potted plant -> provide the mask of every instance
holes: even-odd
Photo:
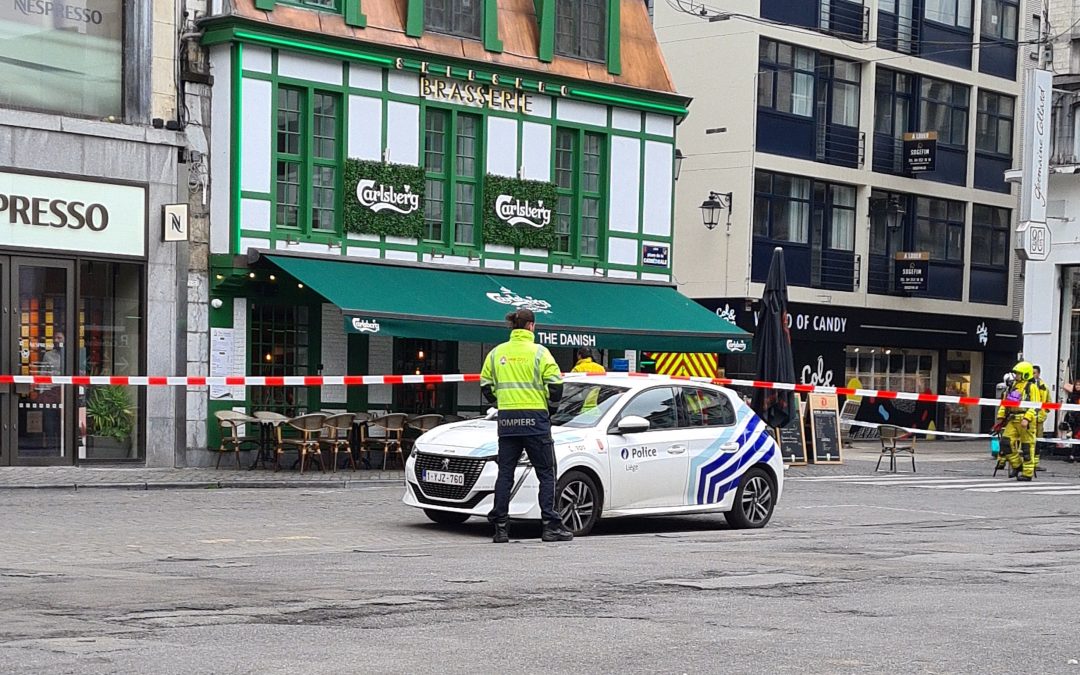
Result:
[[[130,452],[135,424],[135,411],[128,389],[122,386],[100,386],[92,389],[86,401],[86,410],[90,428],[89,446],[93,449],[93,458],[121,459],[130,457]]]

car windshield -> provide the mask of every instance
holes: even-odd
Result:
[[[551,417],[551,425],[579,428],[595,426],[603,416],[627,390],[626,388],[602,384],[596,384],[581,382],[567,382],[564,387],[564,391],[557,410]]]

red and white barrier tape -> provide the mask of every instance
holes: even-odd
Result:
[[[93,386],[98,385],[142,386],[175,386],[193,388],[213,386],[256,386],[267,387],[290,386],[356,386],[479,382],[480,374],[427,374],[421,375],[293,376],[236,376],[216,377],[194,376],[63,376],[27,375],[0,375],[0,384],[59,385]],[[788,390],[800,393],[815,393],[934,403],[956,404],[966,406],[983,406],[1072,411],[1080,411],[1080,404],[1074,404],[1001,401],[997,399],[888,391],[723,378],[685,377],[673,376],[674,380],[716,384],[722,386]],[[629,373],[627,377],[654,377],[643,373]],[[573,374],[586,377],[600,374]]]

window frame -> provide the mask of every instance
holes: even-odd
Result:
[[[818,52],[804,47],[762,37],[759,42],[757,108],[802,119],[814,119],[817,84]],[[806,115],[796,111],[796,82],[800,77],[807,78],[810,84],[809,94],[803,98],[807,107]],[[780,80],[790,77],[789,109],[780,109]],[[809,57],[809,67],[799,67],[798,52],[805,52]],[[782,46],[791,50],[791,63],[781,60],[780,53]],[[769,101],[763,103],[763,94],[767,88]],[[766,87],[762,85],[767,76],[769,83]]]
[[[609,26],[611,10],[609,0],[553,0],[555,4],[554,55],[597,63],[606,63],[609,55],[608,50]],[[600,53],[589,53],[589,38],[584,31],[586,6],[587,2],[595,3],[601,14],[599,23],[600,33],[594,46]],[[577,34],[560,32],[561,20],[567,11],[573,15],[566,23],[577,28]],[[572,43],[569,47],[564,43],[564,39]]]
[[[918,86],[919,122],[922,131],[936,131],[938,135],[938,144],[958,150],[967,150],[970,119],[970,87],[960,84],[926,76],[919,76]],[[930,106],[942,106],[948,113],[948,135],[940,127],[930,128],[929,124],[930,114]],[[934,84],[943,85],[948,92],[948,97],[929,98],[930,89]],[[962,143],[956,143],[954,137],[955,126],[957,122],[957,115],[962,115],[963,122]],[[963,102],[959,103],[956,98],[959,92],[963,92]]]
[[[308,9],[338,14],[342,13],[343,2],[352,0],[329,0],[332,6],[327,6],[320,4],[323,0],[275,0],[279,3],[298,7]]]
[[[827,65],[826,76],[822,78],[826,81],[828,99],[827,104],[827,124],[853,129],[859,129],[861,117],[862,63],[826,54],[825,58]],[[850,88],[854,88],[854,115],[855,119],[853,125],[837,121],[837,95],[840,90],[846,91],[850,95]],[[844,76],[837,76],[837,62],[844,65],[845,69],[850,67],[854,69],[854,79]]]
[[[677,396],[680,413],[680,427],[693,429],[710,428],[726,428],[734,426],[737,422],[737,414],[735,406],[730,397],[724,392],[697,386],[679,386]],[[695,422],[694,413],[686,401],[688,395],[693,392],[705,392],[725,402],[727,406],[726,412],[730,411],[730,420],[726,418],[718,423],[708,423],[707,415],[699,415],[701,419]]]
[[[813,210],[814,182],[811,178],[758,169],[754,176],[754,203],[752,219],[752,238],[774,242],[782,242],[787,245],[810,246],[810,240]],[[791,209],[790,202],[795,202],[802,205],[805,217],[801,227],[803,236],[801,240],[791,238],[791,221],[788,222],[789,232],[787,238],[778,238],[774,235],[775,229],[774,216],[777,210],[773,204],[780,201],[789,201],[788,209]],[[792,181],[792,186],[798,181],[805,181],[807,188],[805,198],[775,193],[777,176]],[[759,232],[758,208],[761,201],[767,202],[768,212],[764,234]],[[769,180],[768,191],[759,190],[759,178],[767,176]]]
[[[930,0],[923,3],[923,20],[960,31],[973,32],[974,12],[974,0],[932,0],[939,3],[943,8],[948,9],[951,5],[951,18],[946,19],[943,14],[937,13],[940,18],[934,18],[930,16],[931,6]],[[965,4],[967,9],[966,24],[962,22],[961,9]]]
[[[484,3],[488,0],[472,0],[475,15],[472,19],[475,29],[475,33],[470,32],[466,29],[461,29],[457,21],[463,14],[461,4],[466,0],[423,0],[423,16],[424,20],[423,27],[424,31],[466,39],[479,41],[483,40],[484,24]],[[440,1],[446,4],[446,13],[449,18],[449,25],[437,26],[431,22],[432,14],[430,3]]]
[[[1005,94],[986,89],[979,89],[977,97],[975,147],[977,154],[992,155],[1004,158],[1011,158],[1013,153],[1013,141],[1015,129],[1016,98]],[[995,146],[993,150],[980,147],[980,139],[989,136],[981,133],[985,119],[988,123],[993,122]],[[1001,150],[1001,123],[1008,123],[1008,137],[1005,151]],[[984,104],[992,96],[997,102],[995,111],[984,110]],[[1008,101],[1012,111],[1008,114],[1001,112],[1001,101]]]
[[[902,71],[880,68],[875,75],[875,105],[873,130],[875,134],[883,136],[887,134],[895,140],[901,140],[904,133],[911,130],[912,122],[912,112],[917,109],[918,99],[915,93],[916,76]],[[879,123],[880,97],[887,97],[889,101],[889,118],[891,122],[891,130],[887,132],[879,130]],[[896,114],[898,101],[906,101],[907,109],[906,119],[899,121]],[[890,78],[889,88],[886,92],[879,88],[884,74]],[[900,77],[906,78],[907,87],[902,89],[897,85]]]
[[[341,237],[343,232],[343,205],[345,125],[345,96],[337,89],[318,86],[317,83],[304,83],[291,80],[278,80],[273,88],[274,137],[272,174],[271,207],[273,228],[306,236],[319,235]],[[297,92],[300,96],[299,142],[296,154],[281,150],[279,135],[283,132],[280,126],[281,96],[283,91]],[[284,224],[279,220],[280,194],[279,164],[285,162],[298,165],[298,183],[297,220],[295,224]],[[335,156],[331,158],[319,156],[316,149],[315,126],[316,109],[315,102],[317,96],[329,96],[334,102],[334,120],[332,144]],[[315,175],[318,168],[334,169],[334,198],[332,207],[319,210],[333,212],[333,228],[315,227]]]
[[[425,175],[424,231],[420,238],[422,244],[436,244],[450,250],[459,249],[475,249],[481,247],[483,242],[483,179],[486,168],[486,116],[478,112],[438,106],[424,106],[421,129],[421,167]],[[458,171],[459,153],[459,131],[463,117],[475,120],[474,155],[472,159],[475,168],[470,176]],[[442,132],[442,171],[432,171],[428,165],[429,146],[428,141],[428,122],[433,112],[446,117],[446,125]],[[458,241],[458,187],[473,186],[473,212],[471,241]],[[442,213],[440,217],[441,237],[432,239],[429,230],[428,204],[432,202],[432,192],[429,187],[432,182],[442,183]]]
[[[552,256],[572,258],[578,260],[602,260],[606,252],[606,230],[604,226],[606,218],[608,197],[606,190],[609,171],[610,145],[610,135],[594,129],[564,124],[557,124],[552,127],[552,166],[557,198],[554,216],[554,225],[556,240],[550,251]],[[596,190],[590,190],[585,186],[586,168],[585,142],[590,138],[595,138],[599,144]],[[596,234],[586,234],[584,227],[584,207],[587,202],[595,203],[596,207]],[[560,168],[561,138],[571,134],[570,165],[568,169]],[[586,237],[595,239],[595,252],[587,252],[583,244]],[[560,171],[569,170],[570,186],[560,184]],[[564,216],[567,220],[569,228],[565,231],[561,230]],[[558,242],[564,238],[568,241],[565,251]],[[565,200],[569,200],[569,212],[564,210]]]
[[[1020,0],[981,0],[980,37],[1007,43],[1014,43],[1018,42],[1020,15]],[[1005,22],[1003,18],[1008,8],[1013,10],[1012,36],[1006,36],[1003,29]],[[998,25],[990,32],[985,31],[987,17],[995,15],[999,17]],[[997,12],[990,11],[991,6],[997,8]]]
[[[311,321],[314,312],[308,305],[269,301],[265,302],[251,302],[247,308],[248,354],[248,372],[264,376],[291,376],[311,374],[315,357],[314,351],[321,340],[318,326]],[[312,395],[308,387],[291,385],[283,387],[252,387],[247,399],[250,409],[271,410],[292,416],[305,413],[311,409]],[[264,348],[278,348],[285,352],[291,350],[292,362],[286,361],[278,365],[272,360],[268,362],[264,360]],[[294,397],[291,403],[287,400],[290,395]],[[263,339],[268,334],[270,339]]]
[[[1002,270],[1008,268],[1010,260],[1011,234],[1011,209],[975,203],[972,209],[972,241],[971,266],[976,267]],[[976,245],[976,231],[988,231],[989,235],[986,242],[987,246]],[[995,214],[1004,218],[995,223],[993,218],[980,218],[980,215]],[[985,251],[989,253],[989,260],[979,259]],[[1000,260],[995,259],[996,253],[1000,253]],[[999,241],[1004,234],[1004,242]]]
[[[651,387],[635,392],[619,410],[608,432],[610,434],[618,434],[618,424],[628,416],[633,416],[633,413],[627,413],[627,409],[631,406],[640,398],[647,394],[666,389],[671,395],[672,420],[673,424],[669,427],[657,428],[652,425],[652,420],[647,417],[641,416],[650,422],[650,428],[644,433],[670,431],[683,428],[683,420],[681,412],[681,392],[677,391],[678,387],[670,385],[662,385]]]
[[[964,265],[964,258],[966,219],[967,215],[965,202],[952,200],[917,196],[915,200],[915,217],[913,223],[912,242],[916,251],[928,251],[931,262]],[[945,253],[944,257],[937,256],[933,244],[924,248],[919,228],[922,223],[926,224],[932,242],[943,235]],[[933,202],[942,202],[945,206],[945,218],[932,215]],[[958,251],[953,251],[950,245],[951,235],[959,231]],[[958,220],[952,214],[956,211],[952,208],[957,206],[960,216]],[[924,215],[921,208],[925,203],[927,214]]]

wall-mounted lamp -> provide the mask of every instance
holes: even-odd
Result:
[[[674,180],[679,180],[680,175],[683,162],[686,157],[680,149],[676,148],[675,152],[674,171]]]
[[[870,205],[869,211],[873,223],[879,226],[884,225],[889,231],[896,231],[903,227],[906,212],[900,200],[894,197],[871,197],[869,201]]]
[[[223,305],[223,301],[219,298],[213,298],[210,302],[211,307],[214,309],[220,309]]]
[[[701,207],[703,222],[706,228],[711,231],[719,224],[720,210],[727,210],[727,227],[730,232],[733,193],[719,193],[714,191],[710,191],[709,198],[702,203]]]
[[[425,354],[424,350],[419,350],[417,356],[418,360],[422,360],[425,358]]]

